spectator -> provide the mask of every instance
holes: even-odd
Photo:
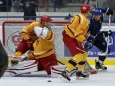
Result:
[[[41,3],[44,9],[47,10],[48,10],[48,1],[46,0],[41,0]]]
[[[0,11],[3,12],[10,12],[11,11],[12,1],[13,0],[0,0],[1,4],[0,5],[1,6],[0,9],[1,7]]]
[[[61,8],[63,4],[63,0],[56,0],[55,4],[56,2],[56,7],[58,7],[60,9]]]
[[[4,11],[3,10],[3,6],[2,8],[3,4],[2,0],[0,0],[0,12]]]
[[[22,8],[24,12],[24,20],[36,20],[36,6],[40,6],[39,2],[36,0],[21,0],[20,4],[19,2],[19,7],[23,7]]]
[[[83,2],[90,5],[90,11],[91,11],[97,7],[97,0],[86,0]]]
[[[13,7],[15,12],[19,12],[19,7],[18,6],[21,0],[13,0]]]

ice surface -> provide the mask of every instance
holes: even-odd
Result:
[[[107,72],[103,71],[99,71],[97,74],[91,75],[90,74],[89,80],[75,80],[75,76],[71,77],[71,81],[68,83],[66,83],[57,78],[43,77],[2,77],[0,81],[0,86],[115,86],[115,66],[108,66],[108,70]],[[48,80],[51,80],[51,82],[48,82]]]

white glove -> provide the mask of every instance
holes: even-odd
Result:
[[[38,37],[46,38],[45,37],[47,36],[48,28],[46,27],[43,28],[36,26],[35,25],[34,30],[35,32]]]
[[[43,28],[36,26],[35,25],[34,30],[35,32],[38,37],[46,38],[45,37],[47,36],[48,28],[46,27]]]

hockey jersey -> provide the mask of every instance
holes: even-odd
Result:
[[[103,13],[105,13],[105,9],[101,8],[97,8],[95,9],[101,10],[102,14],[102,15],[98,21],[97,22],[93,16],[92,14],[92,16],[90,20],[90,25],[89,26],[88,33],[90,33],[90,35],[95,36],[96,36],[95,40],[103,38],[103,34],[101,33],[104,31],[100,31],[102,27],[103,17]],[[93,10],[92,13],[93,14]]]
[[[43,27],[43,25],[39,22],[35,22],[31,23],[30,25],[28,25],[25,27],[24,28],[21,33],[20,33],[22,37],[26,40],[29,39],[33,39],[35,41],[33,45],[34,49],[34,51],[29,55],[30,59],[31,57],[35,57],[36,59],[45,57],[50,55],[54,53],[54,44],[55,34],[49,29],[46,37],[45,38],[39,37],[35,34],[34,29],[35,26]]]
[[[34,22],[28,25],[23,28],[21,33],[20,34],[25,40],[30,39],[34,40],[35,42],[39,37],[35,34],[34,29],[35,26],[43,27],[43,25],[39,22]]]
[[[45,38],[39,37],[39,39],[33,44],[34,50],[34,52],[33,52],[35,56],[36,59],[45,57],[50,55],[54,53],[54,44],[55,34],[50,30],[49,30],[46,37]]]
[[[64,29],[68,35],[72,38],[74,38],[78,41],[82,42],[87,39],[85,38],[87,37],[85,37],[87,33],[87,31],[89,27],[89,22],[87,18],[82,14],[80,14],[75,16],[74,16],[71,21],[70,25],[64,26]]]

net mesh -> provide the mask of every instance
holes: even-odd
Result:
[[[13,55],[17,46],[20,42],[22,39],[22,37],[20,35],[21,30],[27,25],[33,22],[34,21],[4,21],[2,25],[3,33],[3,42],[5,46],[6,52],[7,50],[8,55]],[[63,30],[63,26],[69,24],[69,21],[52,21],[51,23],[51,27],[52,31],[56,34],[55,45],[55,49],[57,57],[64,57],[64,45],[62,39],[62,34],[61,34]]]

